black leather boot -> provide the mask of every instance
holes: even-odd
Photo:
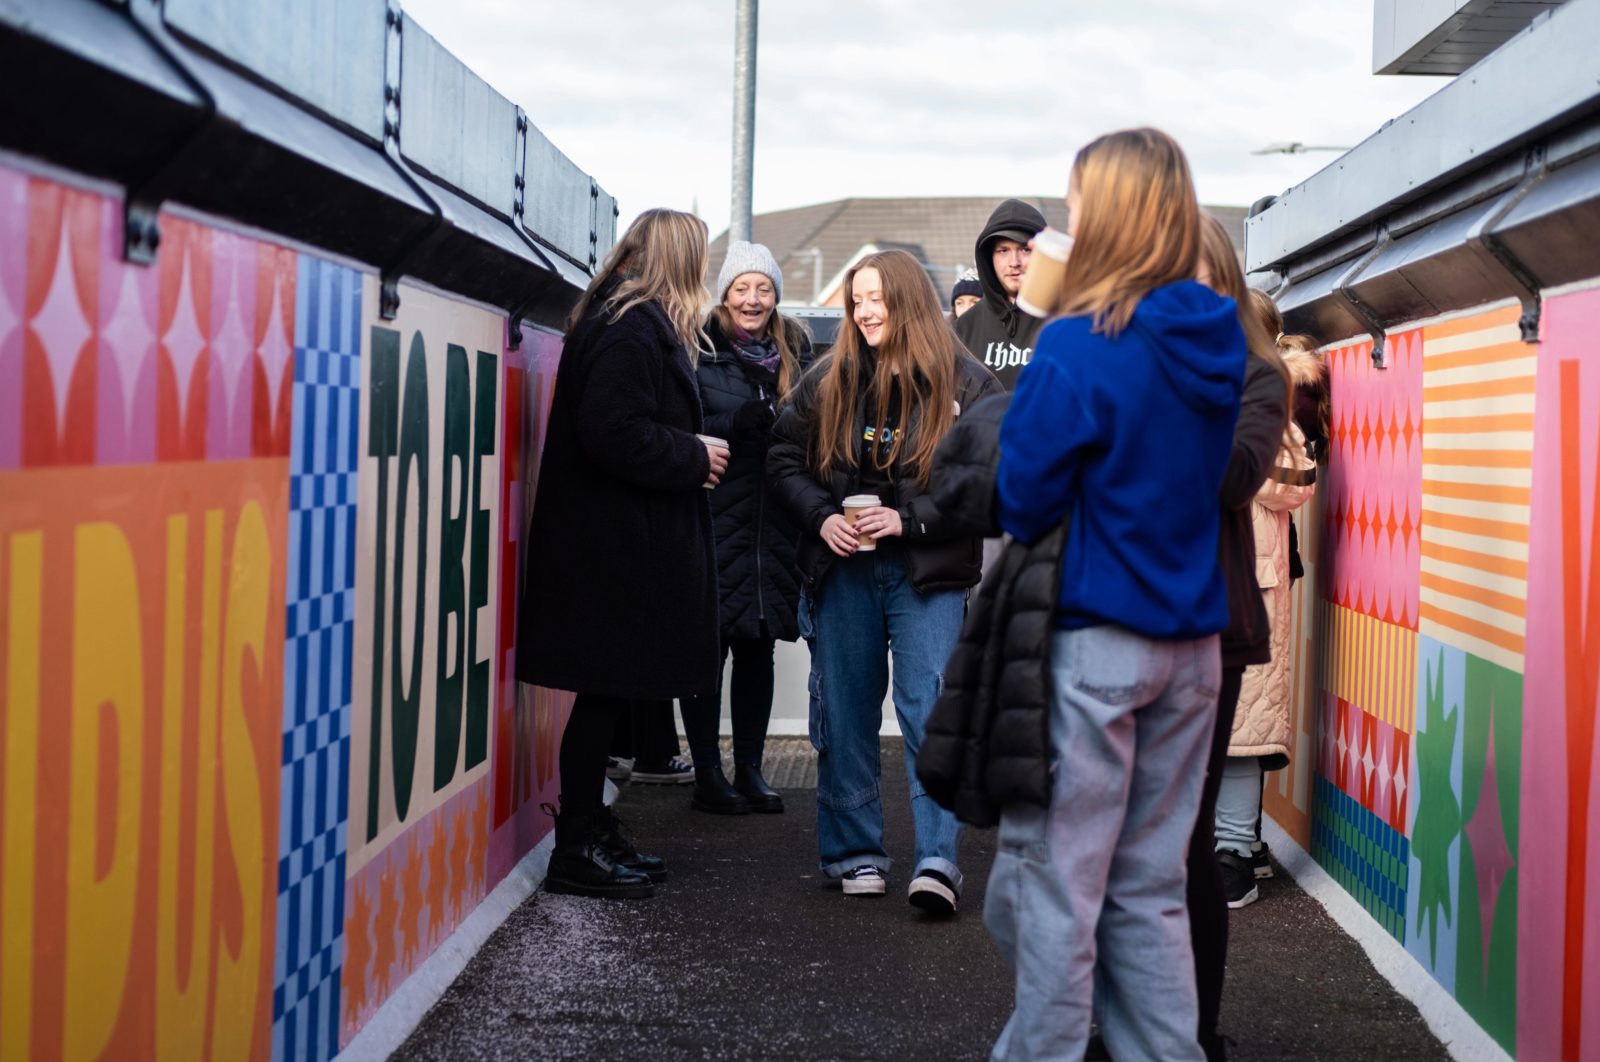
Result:
[[[735,790],[744,797],[749,804],[752,811],[763,813],[783,813],[784,807],[781,795],[770,787],[762,775],[759,767],[747,765],[736,765],[734,784]]]
[[[690,805],[696,810],[713,814],[742,815],[752,810],[745,798],[730,785],[720,766],[705,768],[697,767],[695,771],[695,784]]]
[[[640,853],[633,842],[631,830],[608,808],[601,809],[596,818],[599,843],[619,866],[644,875],[653,883],[665,882],[669,877],[665,862],[659,857]]]
[[[600,842],[596,815],[563,810],[556,818],[556,840],[543,887],[551,893],[613,899],[647,898],[653,895],[653,886],[648,876],[619,865]]]

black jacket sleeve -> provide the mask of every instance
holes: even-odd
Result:
[[[699,487],[710,477],[710,461],[704,444],[691,433],[662,424],[655,419],[661,387],[667,386],[665,358],[676,355],[652,348],[648,339],[637,332],[614,326],[596,342],[577,410],[577,434],[584,451],[591,460],[625,482],[644,487],[675,491]]]
[[[1288,390],[1282,376],[1264,360],[1251,353],[1247,361],[1240,413],[1235,430],[1231,455],[1220,493],[1223,509],[1245,508],[1250,504],[1269,474],[1279,449],[1288,418]]]
[[[935,453],[927,492],[917,495],[900,508],[902,536],[907,543],[947,541],[951,539],[986,536],[992,533],[994,476],[999,454],[998,445],[999,418],[1004,415],[1006,391],[992,372],[973,362],[962,375],[957,397],[962,411]],[[983,487],[957,481],[946,483],[954,469],[947,463],[941,472],[941,454],[957,456],[964,463],[987,464],[988,490],[982,512],[965,498],[974,489],[982,495]],[[971,429],[964,428],[972,412],[981,406],[995,418],[985,444],[983,423],[974,423]],[[986,401],[1000,395],[999,403]]]
[[[823,358],[804,377],[781,408],[773,430],[767,458],[767,473],[773,489],[805,532],[815,534],[829,516],[842,511],[831,491],[818,481],[810,469],[808,447],[814,408],[817,381],[827,369]]]

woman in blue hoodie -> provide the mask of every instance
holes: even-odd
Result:
[[[1219,634],[1229,622],[1226,591],[1218,562],[1219,494],[1239,411],[1247,348],[1233,302],[1194,282],[1200,255],[1201,218],[1186,158],[1172,138],[1152,129],[1109,133],[1084,148],[1074,161],[1067,198],[1073,246],[1064,281],[1062,315],[1042,330],[1001,429],[998,495],[1001,526],[1013,537],[1029,543],[1066,519],[1069,529],[1050,651],[1054,684],[1049,726],[1056,767],[1050,807],[1011,806],[1003,816],[985,920],[1017,973],[1016,1007],[994,1050],[994,1058],[1082,1058],[1095,1002],[1111,1056],[1200,1062],[1195,979],[1185,905],[1185,853],[1196,818],[1220,678]]]

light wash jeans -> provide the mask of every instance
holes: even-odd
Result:
[[[815,595],[808,594],[802,606],[802,631],[812,642],[810,733],[818,753],[818,863],[826,876],[837,879],[853,868],[869,864],[887,873],[892,864],[885,852],[879,780],[882,704],[889,687],[891,656],[893,664],[893,699],[903,739],[916,840],[916,871],[939,870],[959,889],[963,878],[956,864],[959,826],[953,814],[938,806],[918,782],[914,767],[928,718],[941,688],[943,668],[958,639],[966,602],[962,591],[918,592],[911,586],[901,548],[890,546],[835,561]]]
[[[1261,815],[1263,774],[1260,757],[1228,757],[1222,773],[1215,814],[1215,850],[1230,849],[1244,857],[1249,858],[1257,840],[1257,829]]]
[[[1050,645],[1055,690],[1049,725],[1056,766],[1050,808],[1014,806],[1002,814],[997,855],[987,890],[985,921],[1016,976],[1016,1006],[993,1050],[992,1059],[1082,1059],[1089,1035],[1093,1003],[1110,1053],[1116,1059],[1201,1062],[1195,978],[1186,904],[1186,855],[1198,809],[1221,674],[1217,637],[1185,642],[1156,642],[1115,626],[1055,632]]]

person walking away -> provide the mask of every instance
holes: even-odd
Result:
[[[719,580],[721,661],[733,656],[729,692],[735,778],[731,787],[723,771],[718,741],[722,699],[721,681],[713,697],[683,699],[681,709],[696,773],[691,807],[709,813],[783,812],[783,799],[763,778],[761,766],[774,692],[775,640],[793,641],[798,637],[797,612],[800,591],[795,552],[800,531],[786,508],[769,497],[766,461],[778,400],[792,388],[811,359],[811,344],[802,325],[776,310],[782,295],[782,273],[772,253],[763,245],[734,240],[717,279],[718,302],[704,325],[712,347],[701,359],[697,371],[707,434],[731,440],[733,453],[721,484],[711,495]]]
[[[561,806],[545,886],[548,891],[617,898],[648,896],[667,871],[659,859],[639,853],[602,800],[607,758],[614,729],[642,701],[711,694],[717,683],[717,598],[708,486],[715,488],[727,467],[728,451],[696,436],[704,430],[693,364],[701,333],[707,251],[706,226],[693,215],[657,208],[641,214],[613,250],[572,312],[559,365],[530,531],[528,567],[521,597],[517,673],[521,681],[577,693],[560,749]]]
[[[1265,333],[1280,336],[1276,343],[1291,382],[1293,416],[1284,434],[1274,467],[1252,504],[1256,575],[1269,621],[1271,662],[1246,668],[1217,800],[1215,846],[1230,909],[1243,907],[1258,899],[1257,880],[1272,874],[1266,846],[1259,838],[1264,773],[1288,766],[1292,731],[1291,660],[1292,514],[1314,495],[1318,468],[1312,452],[1328,435],[1324,422],[1325,368],[1310,337],[1282,335],[1282,318],[1266,293],[1252,290],[1250,300]]]
[[[929,476],[933,452],[962,411],[1000,388],[998,381],[963,349],[946,322],[928,275],[911,255],[895,249],[867,256],[846,273],[844,289],[849,315],[834,346],[802,379],[778,416],[768,463],[772,484],[803,530],[797,560],[803,579],[800,627],[812,646],[810,735],[819,755],[817,800],[819,864],[826,877],[840,881],[845,897],[882,896],[891,866],[884,844],[879,778],[882,707],[893,661],[893,700],[902,734],[915,831],[916,867],[907,892],[910,903],[934,915],[954,914],[964,880],[957,864],[959,828],[956,818],[927,795],[915,774],[915,758],[963,617],[966,590],[979,580],[979,539],[958,531],[929,499]],[[843,512],[852,495],[856,505],[853,525]]]
[[[1226,1050],[1217,1028],[1223,990],[1229,926],[1227,888],[1213,843],[1215,808],[1244,669],[1270,660],[1270,632],[1256,577],[1251,505],[1272,467],[1288,418],[1288,381],[1272,337],[1249,308],[1243,274],[1230,238],[1220,223],[1204,215],[1199,281],[1232,301],[1249,348],[1240,413],[1234,428],[1230,457],[1219,495],[1221,519],[1219,557],[1225,580],[1228,624],[1221,638],[1222,677],[1214,726],[1210,734],[1204,786],[1187,858],[1188,882],[1186,893],[1198,995],[1198,1039],[1209,1060],[1223,1059]]]
[[[1227,598],[1218,559],[1219,493],[1226,472],[1245,368],[1246,345],[1233,302],[1198,284],[1201,218],[1187,161],[1177,143],[1156,129],[1135,129],[1103,135],[1081,150],[1072,166],[1066,198],[1074,247],[1066,267],[1061,316],[1044,327],[1002,424],[997,489],[1001,527],[1023,545],[1033,543],[1068,521],[1050,652],[1053,673],[1048,732],[1056,763],[1048,808],[1016,803],[1003,810],[984,918],[1017,978],[1015,1007],[993,1050],[994,1059],[1081,1059],[1096,1006],[1109,1052],[1118,1059],[1200,1060],[1194,970],[1184,905],[1185,852],[1196,818],[1220,678],[1219,634],[1227,624]]]
[[[977,240],[974,253],[983,299],[956,321],[956,333],[969,351],[998,377],[1007,391],[1013,390],[1021,368],[1032,358],[1035,340],[1043,321],[1019,309],[1015,303],[1031,253],[1028,242],[1047,225],[1044,216],[1037,208],[1019,199],[1007,199],[994,210]]]

